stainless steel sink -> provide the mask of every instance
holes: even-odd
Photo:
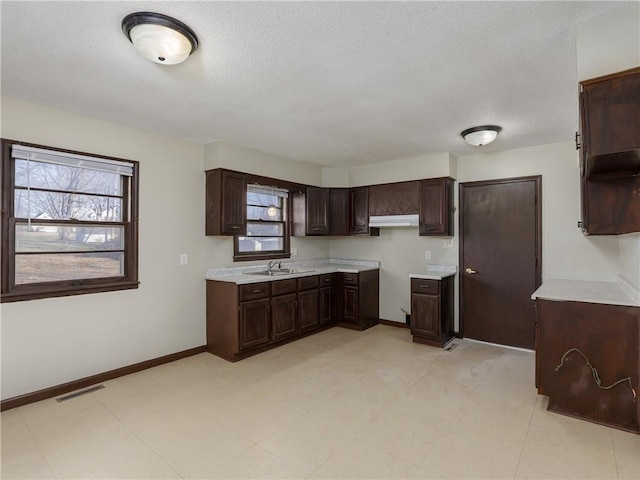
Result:
[[[271,276],[280,276],[301,273],[306,273],[313,272],[313,270],[307,270],[285,269],[278,269],[274,270],[268,271],[267,270],[255,272],[249,272],[248,275]]]

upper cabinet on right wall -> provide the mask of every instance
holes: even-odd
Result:
[[[581,82],[580,86],[581,158],[582,227],[585,234],[604,235],[640,232],[640,67],[626,71]]]

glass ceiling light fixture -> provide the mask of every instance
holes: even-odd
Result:
[[[496,139],[498,134],[502,129],[501,127],[493,125],[472,127],[461,132],[461,135],[468,144],[474,146],[483,146],[491,143]]]
[[[198,48],[198,38],[192,29],[185,24],[171,17],[162,14],[150,12],[136,12],[128,15],[122,19],[122,31],[140,53],[146,58],[156,63],[168,65],[172,65],[181,63]]]

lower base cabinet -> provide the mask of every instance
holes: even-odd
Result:
[[[435,346],[442,347],[454,337],[454,277],[450,276],[441,280],[411,279],[411,332],[414,342]]]
[[[640,333],[640,307],[636,307],[568,301],[554,301],[538,299],[536,303],[536,383],[538,393],[549,397],[548,410],[574,417],[640,434],[640,402],[638,398],[640,381],[639,337]]]
[[[378,270],[349,274],[328,274],[240,285],[230,282],[207,280],[206,330],[208,351],[229,361],[236,361],[296,339],[330,327],[336,324],[362,330],[378,323]]]

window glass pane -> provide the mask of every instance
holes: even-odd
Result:
[[[247,206],[247,218],[250,220],[257,220],[278,221],[282,221],[282,210],[278,208],[272,208],[273,217],[269,215],[268,207],[252,206]]]
[[[271,238],[265,237],[241,237],[238,237],[239,252],[254,252],[277,251],[284,251],[284,239],[281,237],[275,237]]]
[[[117,198],[66,193],[31,191],[29,196],[26,190],[16,189],[14,200],[14,217],[19,218],[28,218],[30,205],[31,218],[38,220],[52,219],[63,220],[75,219],[80,220],[103,221],[122,221],[122,198]]]
[[[69,254],[15,255],[15,278],[16,284],[22,284],[82,279],[123,276],[124,268],[124,253],[120,252],[107,253]]]
[[[31,222],[31,231],[27,224],[17,224],[15,238],[16,252],[46,252],[69,251],[121,250],[125,247],[123,241],[124,227],[82,226],[75,225],[71,226],[46,224]]]
[[[283,236],[284,232],[284,225],[281,223],[257,223],[247,222],[247,236]]]
[[[282,198],[276,195],[261,194],[253,192],[247,191],[247,204],[251,205],[264,206],[268,206],[273,205],[281,208]]]
[[[27,187],[29,183],[32,188],[40,188],[58,190],[115,195],[122,195],[122,175],[75,167],[71,167],[33,161],[29,162],[29,168],[27,172],[27,161],[15,159],[15,185]]]

